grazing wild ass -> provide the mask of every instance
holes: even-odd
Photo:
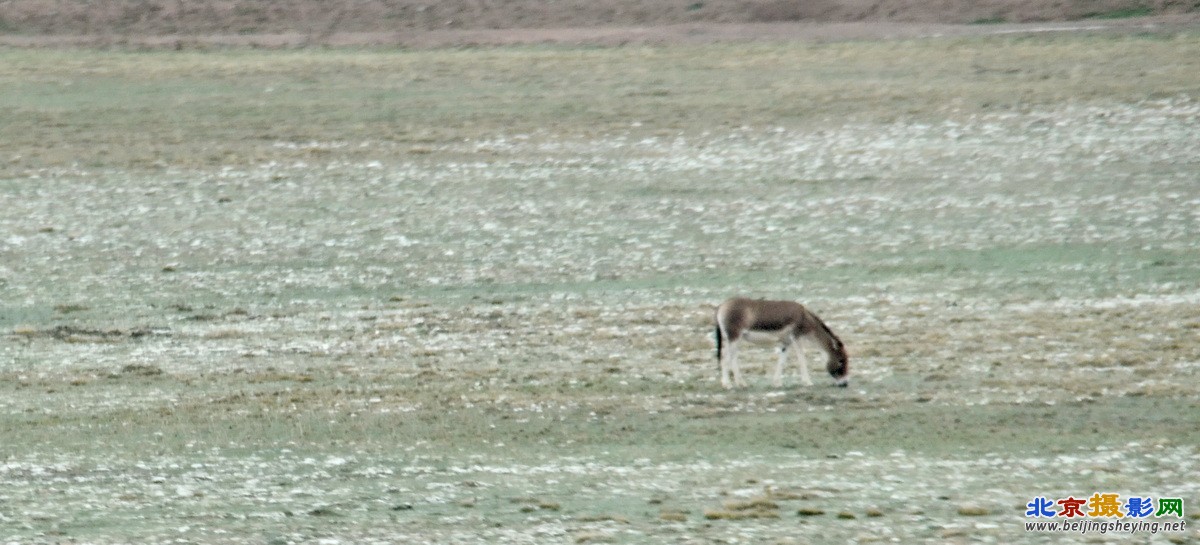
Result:
[[[802,382],[806,385],[813,385],[799,340],[806,337],[823,349],[828,356],[827,369],[838,387],[848,386],[848,358],[843,343],[817,316],[797,302],[739,298],[730,298],[716,308],[716,348],[722,387],[746,387],[737,362],[738,342],[742,340],[778,342],[780,353],[772,378],[773,387],[782,387],[782,371],[789,349],[795,352],[799,363]]]

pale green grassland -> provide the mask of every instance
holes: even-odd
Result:
[[[693,133],[742,126],[810,126],[825,122],[959,119],[978,112],[1020,111],[1067,104],[1124,103],[1192,95],[1196,90],[1198,46],[1193,35],[1108,38],[1053,37],[798,45],[726,45],[604,49],[517,48],[425,52],[331,51],[178,53],[174,52],[6,51],[0,73],[4,83],[7,169],[53,165],[132,168],[164,166],[198,168],[253,164],[297,155],[275,147],[276,142],[343,141],[352,145],[337,157],[402,160],[405,143],[418,146],[475,138],[536,132],[552,138],[623,133],[636,121],[645,129]]]
[[[846,43],[594,48],[539,47],[426,51],[0,51],[0,480],[0,542],[393,543],[603,542],[630,543],[1061,542],[1112,537],[1025,534],[1023,505],[1033,497],[1112,493],[1185,497],[1190,524],[1200,495],[1200,33],[1129,36],[1068,35]],[[832,388],[814,349],[809,351],[816,387],[769,388],[765,373],[774,356],[766,346],[741,351],[752,388],[726,393],[717,382],[710,321],[711,305],[734,293],[801,299],[825,319],[850,347],[853,377],[848,390]],[[1191,530],[1134,539],[1159,542],[1195,540]]]

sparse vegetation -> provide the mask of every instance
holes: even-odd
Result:
[[[987,508],[979,505],[970,504],[968,505],[963,505],[957,508],[957,513],[962,516],[967,516],[976,517],[989,515],[992,511]]]
[[[780,518],[779,511],[771,509],[754,509],[738,510],[716,509],[711,509],[704,512],[705,519],[712,520],[726,520],[737,521],[749,519],[776,519]]]
[[[1148,6],[1134,6],[1102,12],[1094,12],[1086,13],[1082,18],[1089,19],[1118,19],[1148,16],[1154,13],[1154,9]]]
[[[969,24],[977,25],[981,25],[1002,24],[1008,22],[1003,16],[990,16],[972,20]]]
[[[1190,495],[1198,474],[1199,277],[1200,34],[1188,32],[1144,37],[1077,35],[818,44],[731,44],[612,48],[529,47],[424,51],[347,50],[175,52],[0,50],[1,201],[0,420],[0,542],[174,543],[405,542],[669,542],[684,533],[698,540],[765,543],[795,537],[798,523],[826,541],[938,541],[961,536],[1011,543],[1027,536],[1010,506],[1054,491]],[[712,304],[733,293],[802,299],[837,330],[851,350],[851,387],[768,388],[769,350],[743,352],[751,389],[731,393],[718,388],[709,321]],[[961,512],[983,496],[984,512]]]
[[[659,516],[660,520],[671,522],[686,522],[688,519],[688,512],[679,510],[662,510]]]

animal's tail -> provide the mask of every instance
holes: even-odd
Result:
[[[716,354],[718,362],[718,370],[719,368],[722,355],[722,337],[720,327],[721,326],[717,325],[714,332],[715,338]]]

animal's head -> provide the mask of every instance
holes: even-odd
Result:
[[[828,353],[827,370],[834,379],[837,387],[848,387],[849,366],[848,357],[844,344],[839,340],[833,340],[833,349]]]

